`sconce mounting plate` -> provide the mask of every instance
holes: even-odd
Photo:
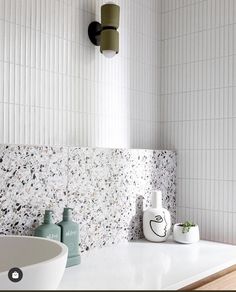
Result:
[[[94,22],[91,22],[88,28],[88,35],[90,40],[94,45],[99,46],[100,44],[100,38],[102,27],[100,23],[96,21],[92,21]]]

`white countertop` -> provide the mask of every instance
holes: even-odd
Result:
[[[174,243],[171,239],[164,243],[153,243],[143,240],[124,243],[90,251],[82,257],[82,263],[78,266],[67,268],[61,283],[59,289],[72,290],[127,290],[131,289],[136,290],[140,289],[145,290],[153,290],[158,289],[162,290],[169,289],[178,289],[195,282],[219,271],[236,264],[236,246],[206,241],[201,241],[197,243],[189,245]]]

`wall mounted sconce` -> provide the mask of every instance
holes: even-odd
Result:
[[[98,21],[91,22],[88,28],[88,34],[91,42],[96,46],[100,46],[100,51],[105,57],[110,58],[118,54],[119,50],[119,33],[117,30],[119,26],[120,7],[113,3],[108,3],[101,6],[101,23],[97,22]]]

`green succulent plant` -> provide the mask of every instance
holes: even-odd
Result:
[[[182,227],[182,233],[186,233],[189,232],[190,228],[196,226],[196,224],[194,224],[194,223],[190,221],[187,221],[178,225]]]

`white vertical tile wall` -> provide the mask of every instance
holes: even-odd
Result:
[[[120,0],[114,1],[121,6],[120,33],[120,53],[110,61],[100,54],[99,49],[92,45],[87,36],[88,25],[91,21],[100,20],[100,8],[104,1],[98,0],[0,0],[0,143],[29,144],[72,145],[100,147],[160,148],[160,26],[161,0]]]
[[[236,244],[236,106],[236,0],[163,0],[162,4],[161,63],[161,110],[162,116],[161,139],[163,148],[177,150],[178,156],[177,216],[179,221],[190,219],[199,223],[202,238]]]
[[[232,243],[236,243],[236,132],[236,57],[236,0],[119,0],[115,2],[121,6],[120,33],[120,53],[113,59],[107,60],[99,53],[99,49],[90,44],[87,35],[87,27],[91,21],[100,19],[100,6],[105,2],[101,0],[0,0],[0,143],[68,145],[103,147],[154,148],[164,148],[178,150],[178,172],[177,215],[179,220],[192,219],[200,224],[202,238]]]

